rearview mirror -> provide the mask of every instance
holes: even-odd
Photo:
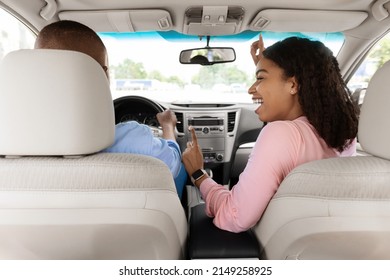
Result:
[[[236,57],[235,52],[233,48],[219,47],[207,47],[205,48],[201,48],[189,49],[181,51],[179,61],[183,64],[195,64],[208,65],[212,65],[216,63],[224,63],[231,62],[235,61]]]

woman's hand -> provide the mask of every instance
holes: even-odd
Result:
[[[250,52],[253,60],[256,66],[259,61],[263,56],[262,53],[265,49],[263,39],[261,33],[259,36],[259,40],[256,41],[251,44],[251,47]]]
[[[191,132],[192,140],[192,141],[187,142],[187,147],[183,153],[182,156],[182,161],[185,167],[185,168],[190,176],[197,170],[199,169],[203,169],[204,166],[203,157],[200,146],[198,144],[197,138],[193,127],[189,127],[189,131]]]

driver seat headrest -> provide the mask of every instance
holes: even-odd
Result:
[[[80,52],[61,50],[38,49],[34,50],[21,50],[9,53],[0,63],[0,155],[13,156],[54,156],[58,155],[69,156],[91,154],[102,150],[111,145],[114,139],[115,126],[113,105],[108,80],[101,66],[91,57]]]

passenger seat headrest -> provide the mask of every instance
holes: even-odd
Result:
[[[108,80],[102,68],[93,58],[80,52],[59,50],[36,49],[38,50],[21,50],[9,53],[0,63],[0,155],[17,156],[31,155],[44,156],[63,155],[67,156],[89,154],[101,151],[113,143],[115,130],[114,110]]]
[[[361,109],[359,123],[358,139],[364,151],[375,156],[390,160],[390,62],[386,62],[380,69],[378,69],[371,79],[368,86]]]

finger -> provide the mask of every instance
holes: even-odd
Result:
[[[255,54],[256,56],[257,46],[252,45],[250,49],[250,53],[252,56],[252,58]]]
[[[251,45],[252,50],[253,49],[257,49],[258,48],[259,40],[254,41]]]
[[[196,136],[194,128],[191,126],[190,125],[189,129],[191,133],[192,141],[193,145],[196,146],[198,145],[198,141]]]
[[[263,38],[261,33],[260,32],[258,43],[258,47],[260,51],[261,54],[264,50],[265,50]]]
[[[190,151],[190,149],[191,148],[187,147],[182,154],[182,162],[184,160],[187,155]]]

